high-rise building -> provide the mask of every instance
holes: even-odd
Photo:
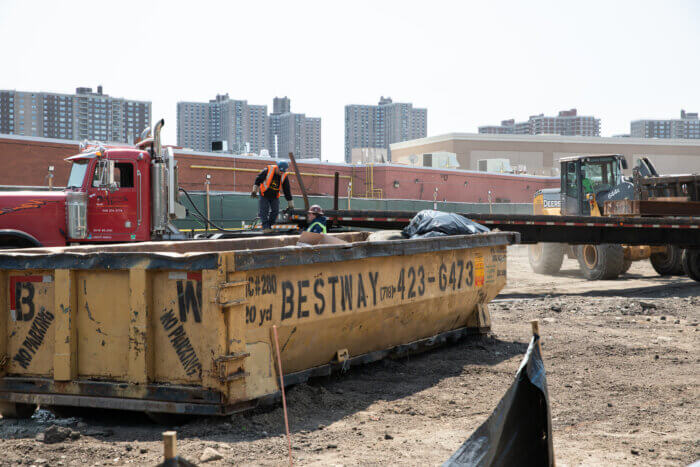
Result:
[[[133,142],[145,128],[151,126],[151,102],[110,97],[102,92],[102,86],[98,86],[97,91],[93,93],[91,88],[77,88],[75,95],[43,92],[26,92],[10,90],[0,90],[0,133],[63,139],[84,139],[128,143]]]
[[[251,152],[258,153],[267,146],[268,124],[266,105],[250,105],[244,100],[233,100],[226,95],[218,95],[207,103],[191,102],[177,102],[177,145],[200,151],[212,151],[212,142],[225,142],[228,152],[236,153]]]
[[[275,97],[273,101],[273,112],[269,117],[269,126],[268,147],[271,154],[275,157],[285,158],[289,152],[293,152],[296,158],[321,158],[321,119],[308,117],[304,114],[291,113],[290,99],[286,97],[281,98]]]
[[[352,148],[383,148],[387,150],[390,158],[390,144],[403,141],[420,138],[427,136],[427,109],[421,108],[413,108],[412,103],[394,103],[391,98],[382,97],[377,105],[345,105],[345,163],[352,163]]]
[[[694,139],[700,139],[700,120],[697,112],[691,113],[681,109],[680,119],[656,120],[657,119],[637,120],[631,122],[631,136],[643,138],[671,138]]]
[[[273,100],[273,114],[278,114],[287,113],[291,112],[290,99],[286,96],[284,97],[275,97]]]
[[[558,116],[544,116],[544,114],[535,115],[529,117],[528,121],[515,123],[515,119],[503,120],[500,126],[494,125],[480,126],[478,132],[482,134],[528,134],[532,135],[547,134],[554,134],[572,136],[600,136],[600,120],[592,116],[579,116],[576,109],[572,109],[559,112]]]

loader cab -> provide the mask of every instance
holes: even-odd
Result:
[[[588,155],[561,159],[561,210],[563,215],[571,215],[586,216],[591,215],[591,209],[587,198],[587,194],[594,194],[602,213],[602,204],[605,200],[622,199],[628,196],[632,185],[623,178],[622,171],[628,167],[623,155]]]

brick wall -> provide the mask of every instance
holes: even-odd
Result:
[[[54,165],[55,169],[54,186],[65,186],[70,172],[70,164],[64,161],[65,157],[79,153],[78,145],[74,143],[60,143],[38,140],[28,141],[0,137],[0,185],[31,185],[35,186],[48,185],[47,177],[49,165]]]
[[[492,190],[492,201],[530,202],[535,191],[544,187],[555,187],[559,185],[558,179],[538,177],[525,177],[505,175],[378,165],[373,170],[374,187],[382,190],[381,198],[433,200],[434,189],[438,188],[437,199],[456,202],[488,202],[488,190]],[[18,139],[0,137],[0,185],[47,185],[47,170],[49,165],[55,165],[54,186],[65,186],[71,166],[64,159],[79,152],[76,142],[63,143],[42,139]],[[192,168],[196,165],[262,170],[271,161],[241,157],[236,158],[187,153],[175,150],[180,169],[179,177],[180,185],[189,190],[204,190],[205,174],[211,174],[211,190],[248,192],[252,187],[256,172],[228,171]],[[354,197],[364,197],[368,191],[368,179],[372,174],[363,166],[332,165],[299,161],[299,168],[304,173],[331,175],[337,170],[343,177],[352,177]],[[333,195],[334,179],[330,177],[304,176],[304,182],[309,195]],[[339,195],[346,198],[349,178],[341,178]],[[301,194],[295,177],[291,175],[290,180],[293,193]]]

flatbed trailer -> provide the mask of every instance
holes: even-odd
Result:
[[[521,243],[530,244],[541,242],[577,244],[589,244],[618,243],[630,245],[676,245],[682,248],[700,248],[700,218],[638,217],[611,217],[493,214],[459,213],[490,228],[505,231],[519,232],[521,236]],[[336,226],[385,229],[400,229],[406,226],[417,213],[409,211],[387,211],[329,210],[324,214]],[[300,210],[295,210],[291,216],[291,220],[300,223],[304,222],[306,214]]]

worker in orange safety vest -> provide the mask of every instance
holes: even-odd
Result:
[[[279,211],[279,199],[282,191],[288,204],[288,209],[294,209],[294,205],[289,182],[287,178],[287,172],[289,165],[287,161],[282,160],[274,164],[269,165],[259,173],[255,180],[252,192],[251,197],[256,198],[260,193],[259,206],[259,217],[261,221],[263,229],[269,230],[276,221]]]

